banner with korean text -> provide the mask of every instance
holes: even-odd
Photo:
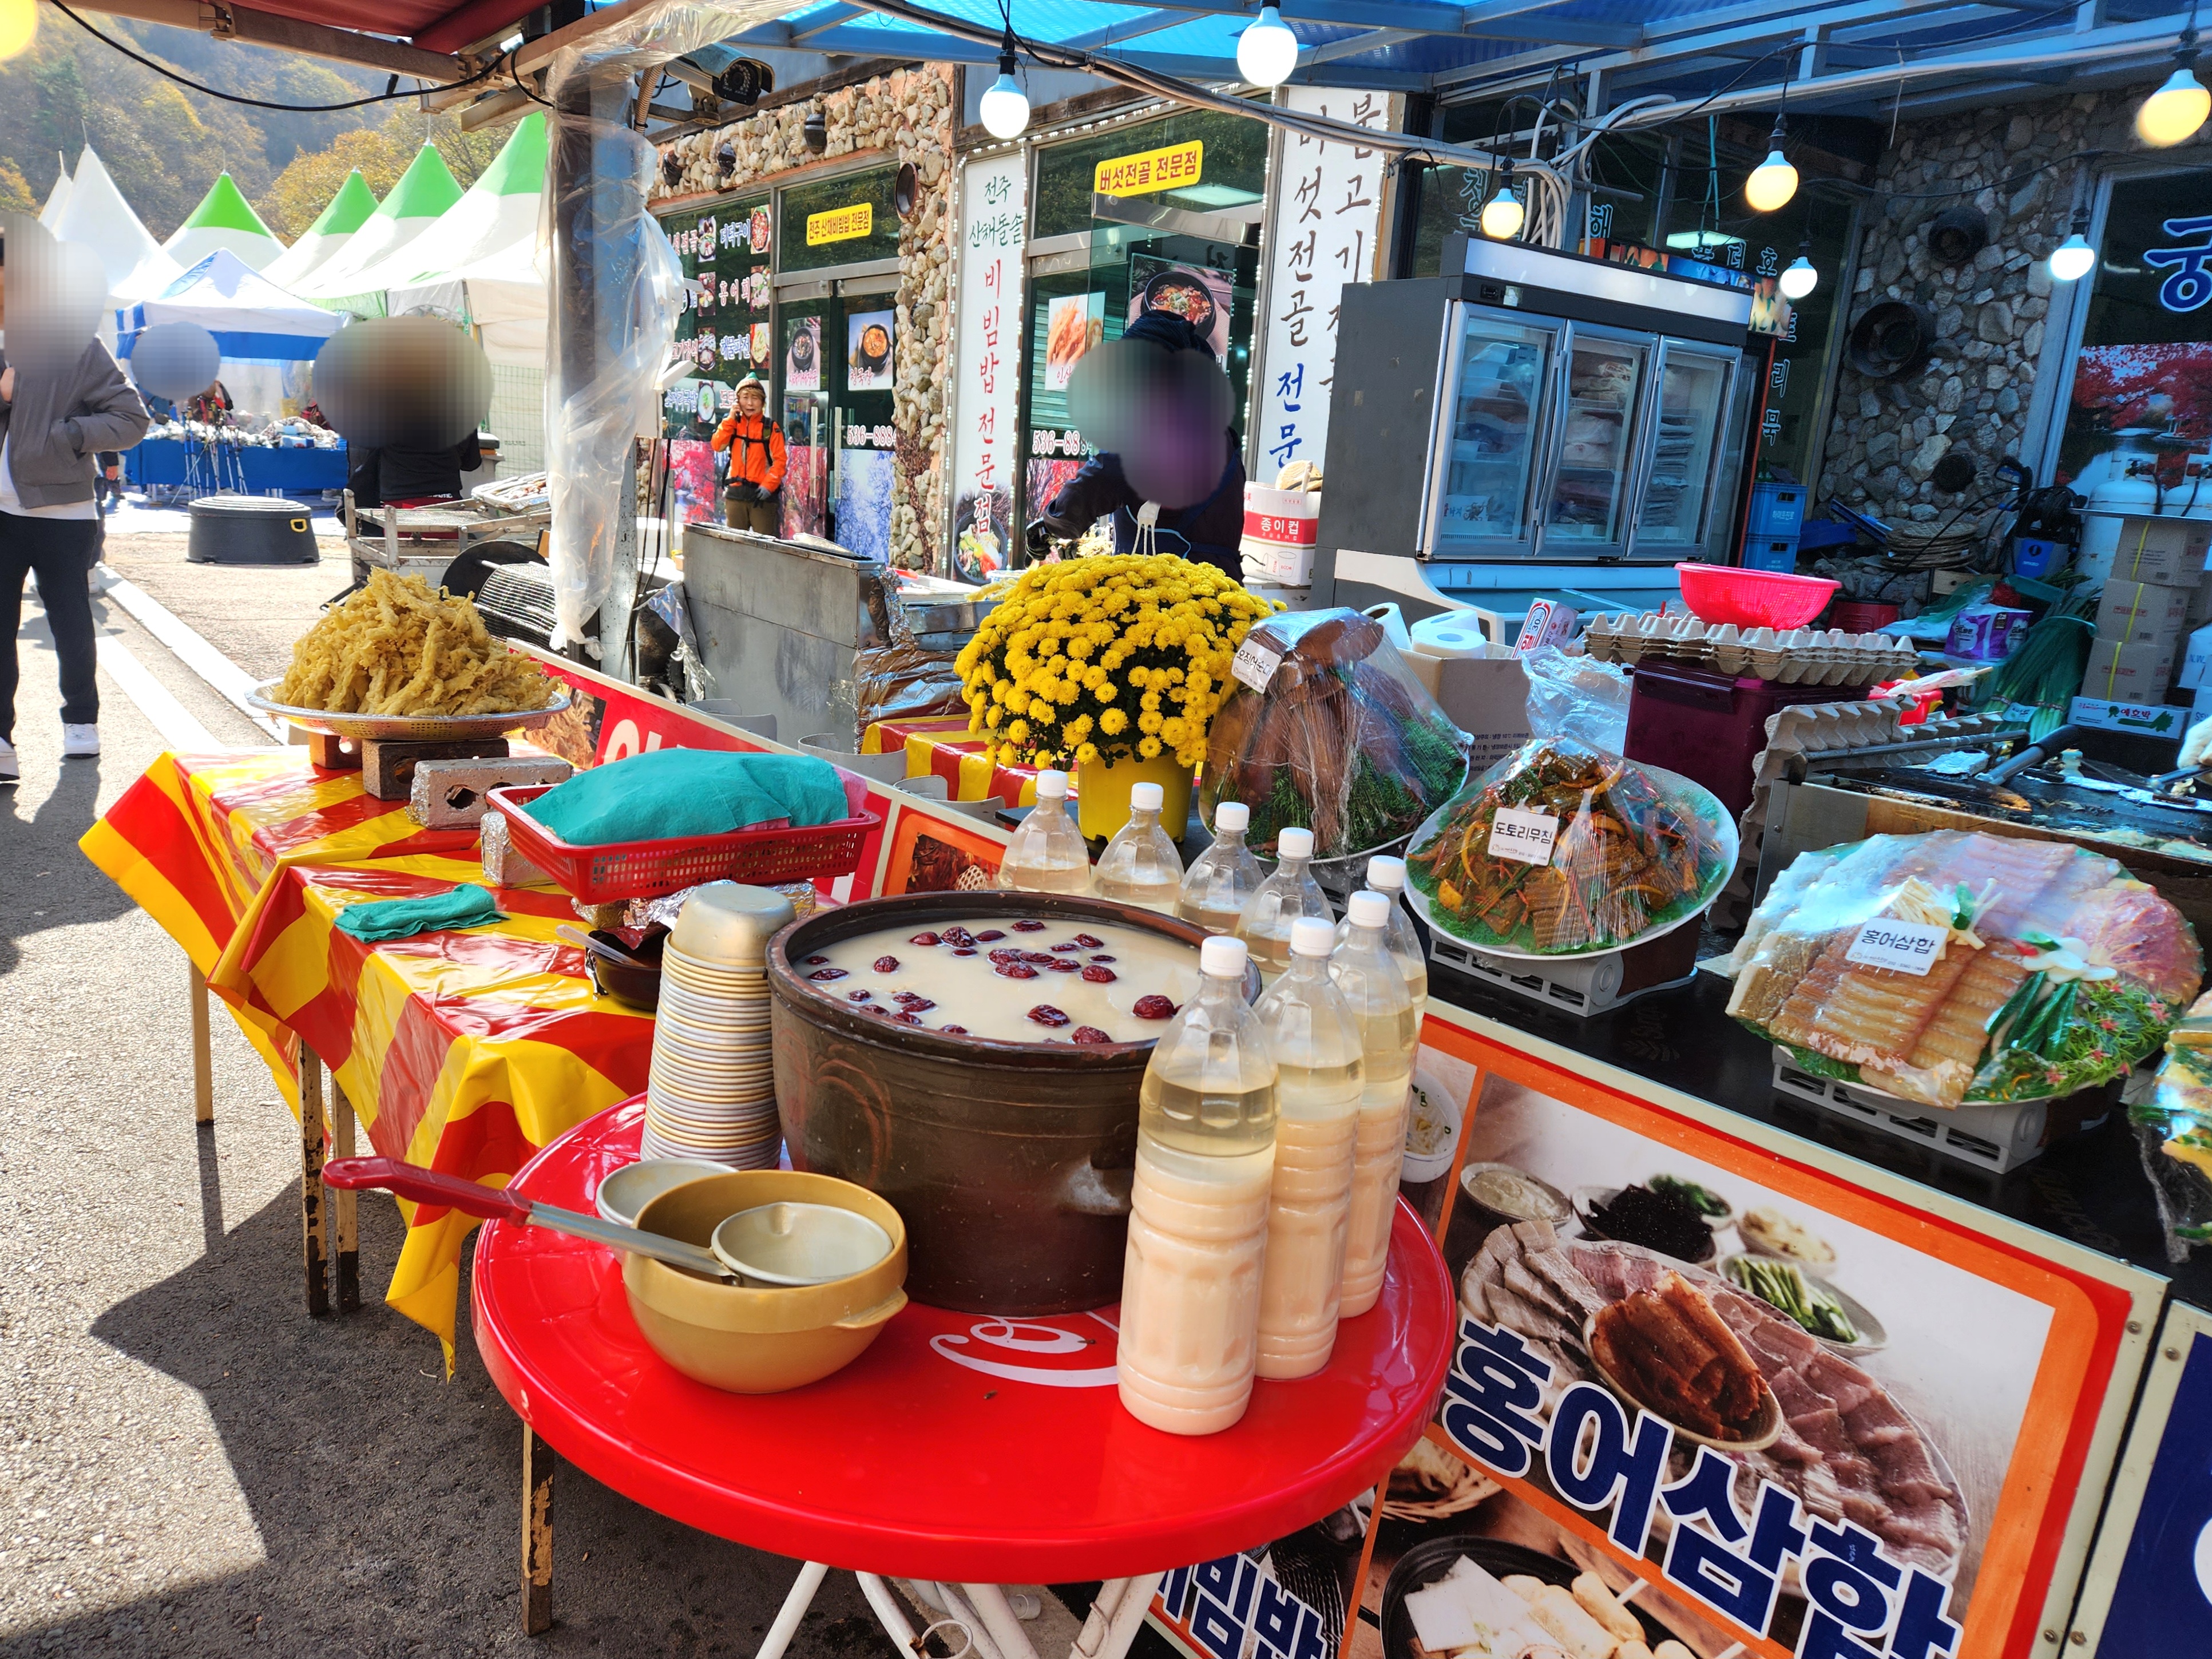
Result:
[[[1021,300],[1027,220],[1028,154],[1016,149],[969,161],[962,173],[956,340],[958,369],[955,402],[951,538],[954,576],[981,582],[1008,566],[1015,543],[1012,514],[1020,366]]]

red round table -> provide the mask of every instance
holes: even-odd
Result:
[[[645,1343],[629,1312],[617,1258],[606,1249],[545,1229],[493,1221],[480,1231],[473,1279],[474,1335],[490,1376],[527,1428],[591,1476],[663,1515],[750,1547],[872,1574],[957,1583],[1060,1583],[1156,1573],[1262,1544],[1305,1526],[1379,1481],[1419,1437],[1449,1370],[1454,1298],[1434,1240],[1401,1202],[1395,1220],[1384,1286],[1375,1309],[1342,1324],[1331,1364],[1314,1378],[1258,1384],[1242,1422],[1211,1437],[1172,1437],[1125,1413],[1114,1387],[1116,1309],[1016,1322],[909,1304],[858,1361],[824,1381],[781,1395],[748,1397],[714,1390],[674,1372]],[[592,1117],[547,1146],[511,1183],[536,1201],[590,1212],[599,1180],[638,1158],[644,1104],[635,1100]]]

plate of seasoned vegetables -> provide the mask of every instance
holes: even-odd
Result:
[[[1489,955],[1521,959],[1592,955],[1617,951],[1659,936],[1702,914],[1717,898],[1737,863],[1735,823],[1710,791],[1679,775],[1554,737],[1530,741],[1466,786],[1414,832],[1407,855],[1408,895],[1431,926]]]
[[[1878,1319],[1853,1297],[1827,1281],[1810,1276],[1797,1263],[1749,1253],[1729,1256],[1720,1262],[1721,1273],[1729,1281],[1790,1319],[1827,1346],[1840,1353],[1861,1354],[1876,1352],[1888,1346],[1887,1333]]]

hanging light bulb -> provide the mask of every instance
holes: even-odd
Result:
[[[2180,34],[2173,75],[2147,99],[2137,112],[2136,128],[2138,137],[2148,145],[2164,149],[2181,143],[2195,135],[2212,112],[2212,94],[2197,80],[2192,70],[2197,56],[2193,9],[2191,25]]]
[[[2049,263],[2051,275],[2056,280],[2071,283],[2088,274],[2096,264],[2096,252],[2087,240],[2088,215],[2085,206],[2075,210],[2069,236],[2051,252]]]
[[[1778,115],[1771,136],[1771,148],[1768,155],[1747,178],[1744,188],[1745,203],[1753,210],[1761,213],[1775,211],[1794,198],[1799,180],[1798,172],[1784,155],[1781,147],[1785,137],[1785,120]]]
[[[1000,74],[996,81],[983,94],[980,101],[980,118],[988,132],[1002,140],[1018,137],[1027,127],[1031,110],[1027,96],[1015,77],[1018,62],[1014,39],[1009,21],[1003,38],[999,59]]]
[[[1819,272],[1809,259],[1810,244],[1808,236],[1802,240],[1796,258],[1780,273],[1778,283],[1780,293],[1793,302],[1803,299],[1814,290],[1819,282]]]
[[[1512,163],[1509,157],[1500,169],[1498,190],[1480,210],[1480,225],[1484,234],[1500,240],[1510,240],[1518,235],[1525,222],[1525,208],[1512,189]]]
[[[27,49],[37,31],[38,9],[34,0],[0,0],[0,62],[13,58]]]
[[[1299,44],[1297,36],[1283,21],[1276,4],[1264,4],[1258,17],[1242,32],[1237,40],[1236,56],[1241,76],[1252,85],[1271,88],[1285,82],[1295,69]]]

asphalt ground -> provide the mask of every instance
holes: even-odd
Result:
[[[0,1655],[229,1656],[250,1650],[313,1656],[750,1654],[798,1566],[665,1521],[564,1465],[556,1477],[554,1630],[532,1640],[520,1629],[520,1424],[484,1374],[463,1323],[456,1374],[447,1379],[434,1338],[380,1304],[402,1230],[391,1200],[366,1194],[361,1206],[363,1310],[313,1320],[302,1305],[296,1129],[264,1067],[222,1012],[214,1017],[215,1124],[192,1123],[185,962],[179,950],[76,849],[82,832],[168,745],[103,662],[100,759],[60,763],[55,660],[35,602],[27,606],[16,736],[24,778],[0,800]],[[293,640],[346,578],[331,543],[322,565],[272,570],[186,565],[182,536],[114,538],[109,562],[260,678],[283,671]],[[217,741],[242,746],[268,740],[110,599],[94,599],[101,629]],[[831,1574],[793,1648],[804,1659],[891,1656],[849,1575]]]

